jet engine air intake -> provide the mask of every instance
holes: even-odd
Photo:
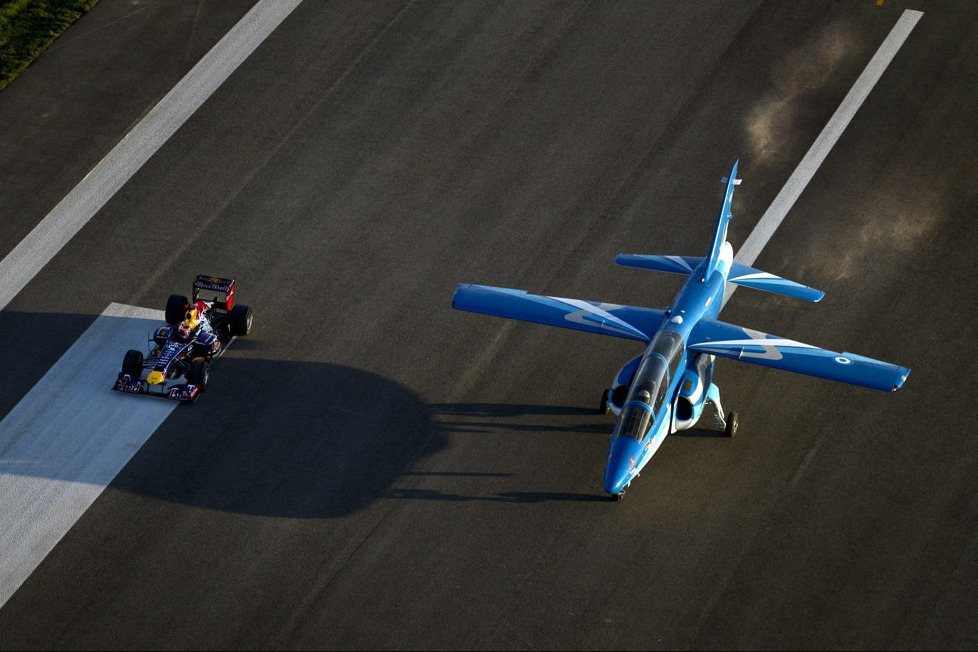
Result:
[[[711,355],[701,353],[694,357],[693,364],[688,366],[684,376],[676,402],[675,420],[677,429],[684,429],[692,427],[698,420],[702,413],[706,397],[706,390],[712,381],[712,364],[715,358]]]

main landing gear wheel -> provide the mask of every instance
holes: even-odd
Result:
[[[726,419],[725,436],[732,438],[737,434],[739,423],[738,412],[733,411],[728,413]]]
[[[598,410],[599,414],[607,414],[609,411],[609,401],[610,391],[607,389],[605,389],[602,395]]]

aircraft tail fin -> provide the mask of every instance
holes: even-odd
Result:
[[[704,269],[703,281],[709,278],[715,270],[719,261],[722,245],[726,240],[727,228],[732,215],[730,208],[735,185],[740,185],[741,179],[737,178],[737,173],[739,162],[739,158],[734,164],[728,177],[721,179],[726,185],[725,195],[714,232],[710,252],[707,258],[707,264]]]

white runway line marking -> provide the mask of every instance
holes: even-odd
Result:
[[[888,35],[784,186],[758,223],[735,257],[735,262],[751,266],[774,233],[840,137],[853,117],[891,62],[923,14],[919,11],[905,10]],[[724,306],[738,286],[728,285]]]
[[[112,392],[126,347],[144,349],[149,335],[164,320],[164,312],[112,303],[61,358],[0,423],[0,604],[1,608],[179,403],[167,400]]]
[[[260,0],[118,144],[0,263],[0,311],[4,308],[34,277],[149,159],[299,4],[302,0]]]

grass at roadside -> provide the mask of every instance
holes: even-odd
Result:
[[[0,89],[5,88],[71,24],[95,5],[98,0],[0,0]]]

